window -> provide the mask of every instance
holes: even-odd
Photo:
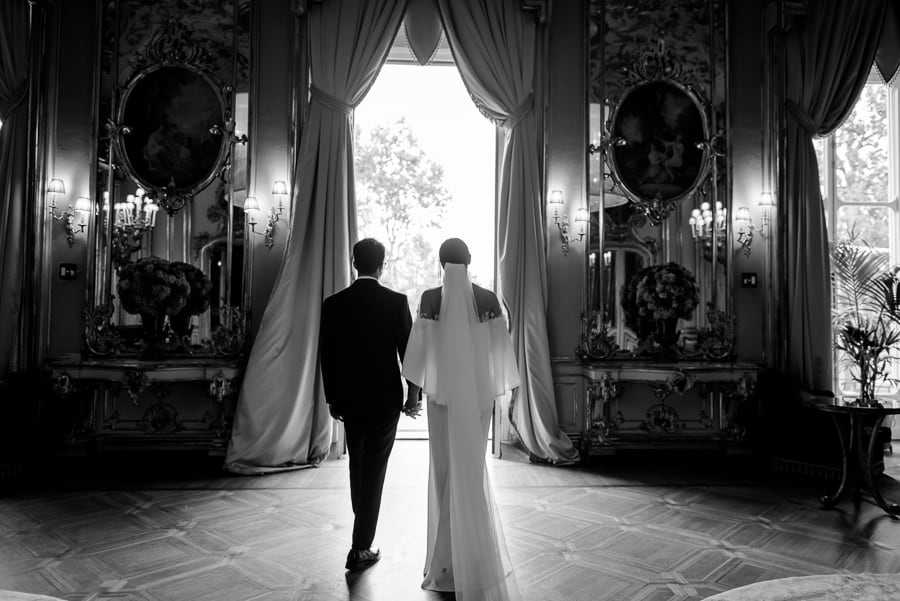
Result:
[[[898,231],[898,217],[900,210],[898,203],[898,177],[900,169],[900,96],[896,83],[885,85],[874,68],[855,106],[845,122],[830,136],[816,139],[814,143],[818,160],[820,182],[831,243],[849,240],[867,246],[886,257],[891,265],[900,264],[900,241]],[[838,396],[856,396],[857,391],[849,370],[835,355],[835,389]],[[878,398],[900,400],[900,386],[884,383],[877,390]],[[900,378],[900,360],[894,367],[893,378]]]
[[[374,236],[387,246],[387,254],[382,281],[387,285],[406,294],[414,314],[421,294],[425,289],[441,285],[437,251],[447,237],[461,237],[467,244],[473,257],[468,273],[474,282],[491,290],[494,285],[496,127],[480,113],[471,99],[455,66],[441,65],[392,64],[385,64],[366,97],[354,113],[355,161],[358,237]]]

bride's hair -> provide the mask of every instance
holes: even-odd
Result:
[[[449,238],[441,244],[439,251],[439,259],[442,266],[447,263],[469,265],[471,260],[471,256],[468,248],[464,241],[458,238]]]

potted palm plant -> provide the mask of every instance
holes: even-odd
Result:
[[[895,349],[900,339],[900,317],[897,300],[897,268],[890,269],[888,257],[867,245],[857,243],[855,236],[851,234],[850,238],[836,243],[831,251],[834,295],[833,326],[835,348],[840,351],[839,361],[849,368],[850,376],[859,388],[859,395],[853,403],[862,406],[873,406],[878,404],[876,393],[878,386],[895,382],[890,368],[897,357]]]

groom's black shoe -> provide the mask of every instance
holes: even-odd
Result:
[[[352,571],[357,571],[365,569],[369,567],[380,560],[380,550],[376,549],[366,549],[360,550],[352,549],[348,554],[345,569]]]

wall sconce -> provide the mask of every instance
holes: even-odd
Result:
[[[278,220],[283,208],[281,204],[277,207],[270,207],[264,232],[256,232],[255,227],[258,222],[256,216],[260,209],[258,201],[255,197],[247,197],[244,202],[244,209],[251,231],[256,234],[263,235],[267,249],[271,250],[274,245],[275,224]]]
[[[769,222],[770,216],[769,212],[775,205],[773,194],[766,192],[765,193],[761,193],[759,201],[757,205],[763,209],[763,222],[762,220],[763,234],[764,239],[768,234]]]
[[[582,207],[576,210],[575,223],[579,224],[578,239],[581,242],[587,233],[587,225],[590,221],[590,214],[587,208]]]
[[[284,181],[276,180],[273,184],[272,194],[277,197],[279,197],[279,204],[281,204],[281,197],[286,197],[288,193],[287,186]]]
[[[773,197],[771,193],[761,193],[758,205],[763,209],[762,226],[757,226],[752,223],[748,207],[739,207],[736,214],[736,219],[738,238],[738,242],[741,246],[744,254],[749,257],[752,251],[752,241],[755,230],[765,240],[769,234],[769,211],[774,205]]]
[[[87,216],[92,210],[92,204],[90,199],[86,197],[81,197],[77,198],[74,208],[70,205],[69,208],[61,213],[56,213],[56,195],[61,194],[65,194],[65,186],[63,181],[59,179],[52,179],[48,185],[47,192],[50,197],[48,210],[52,218],[63,222],[63,226],[66,233],[66,239],[69,247],[74,246],[74,238],[76,234],[84,231],[87,226]],[[78,221],[76,224],[76,217],[78,217]]]
[[[570,239],[568,215],[564,214],[560,216],[557,205],[563,205],[564,203],[562,190],[552,190],[547,204],[554,205],[554,221],[559,229],[562,241],[562,251],[564,255],[568,255]],[[589,213],[585,208],[579,208],[576,216],[575,223],[581,223],[580,230],[578,234],[578,241],[582,241],[586,233],[586,227],[584,224],[589,221]]]
[[[259,205],[257,199],[249,195],[244,201],[243,209],[247,218],[247,222],[250,226],[252,233],[259,233],[255,231],[255,226],[257,223],[256,215],[259,211]]]
[[[256,232],[255,227],[258,222],[255,215],[260,211],[257,199],[254,197],[247,197],[244,202],[244,210],[247,215],[247,222],[250,226],[252,232],[259,234],[264,236],[266,248],[270,250],[274,245],[275,224],[279,221],[280,216],[283,212],[284,205],[282,200],[288,196],[287,184],[283,181],[273,181],[272,195],[278,199],[277,205],[270,207],[264,232]]]
[[[288,194],[286,182],[277,180],[273,182],[272,196],[277,199],[277,205],[270,207],[266,229],[264,234],[267,248],[271,249],[274,244],[274,239],[275,225],[279,220],[280,215],[283,213],[284,205],[283,200],[287,198]]]

